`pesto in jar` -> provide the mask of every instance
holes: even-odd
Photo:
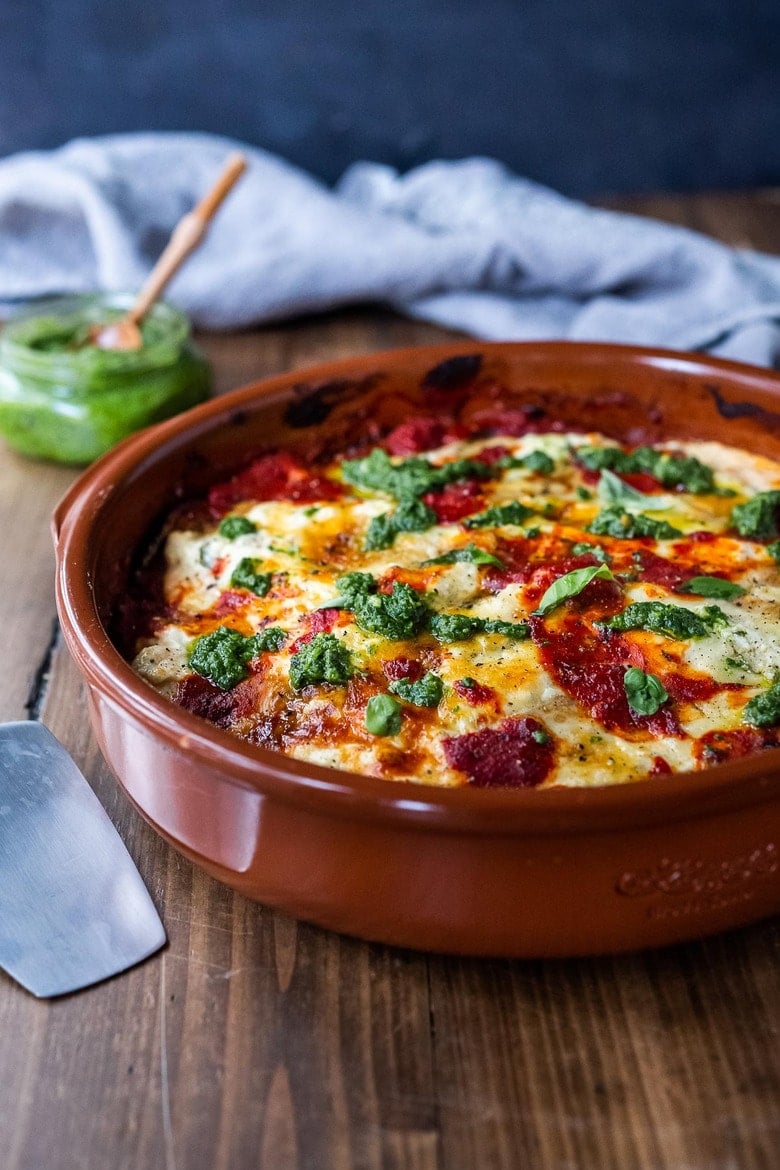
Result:
[[[129,296],[107,294],[69,297],[40,303],[11,319],[0,334],[0,431],[10,446],[25,454],[72,464],[85,464],[97,458],[130,433],[178,413],[206,399],[211,387],[211,369],[191,343],[189,321],[180,311],[165,303],[155,303],[141,326],[143,346],[135,351],[102,349],[89,342],[89,328],[118,319],[133,301]]]

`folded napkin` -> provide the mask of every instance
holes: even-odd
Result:
[[[227,139],[203,134],[153,133],[77,140],[56,151],[18,154],[0,162],[0,300],[9,303],[52,293],[137,288],[166,242],[175,222],[211,186],[229,150],[241,148],[249,158],[249,169],[216,218],[205,243],[175,278],[167,295],[207,330],[242,327],[357,302],[382,302],[404,313],[489,339],[517,340],[558,338],[623,342],[708,351],[755,363],[780,364],[780,258],[729,248],[697,233],[634,216],[592,209],[514,174],[493,160],[480,158],[426,164],[403,176],[386,166],[361,162],[350,168],[333,191],[277,157]]]

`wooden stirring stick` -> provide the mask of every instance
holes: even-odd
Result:
[[[89,343],[105,349],[137,349],[142,347],[142,337],[139,326],[149,309],[184,261],[201,242],[213,217],[221,204],[247,166],[246,158],[240,153],[234,153],[228,159],[221,175],[213,187],[192,210],[181,219],[175,228],[167,245],[139,293],[131,309],[116,321],[106,325],[95,325],[90,332]]]

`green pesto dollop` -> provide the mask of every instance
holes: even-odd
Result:
[[[555,470],[555,462],[546,452],[536,449],[523,456],[518,457],[510,455],[503,456],[496,462],[501,469],[512,469],[519,468],[543,475],[550,475]]]
[[[264,597],[269,592],[272,582],[272,573],[261,570],[262,563],[258,558],[245,557],[240,560],[232,572],[229,583],[231,587],[245,589],[260,597]]]
[[[375,448],[363,459],[343,461],[341,470],[344,480],[363,490],[382,492],[400,501],[419,497],[426,493],[438,490],[450,483],[465,479],[490,479],[496,474],[484,461],[469,459],[459,459],[437,466],[418,456],[412,456],[394,464],[383,448]]]
[[[340,685],[344,684],[352,677],[353,667],[350,653],[333,634],[317,634],[310,642],[303,645],[291,658],[289,671],[290,683],[294,690],[301,690],[307,686],[323,682]]]
[[[231,540],[235,539],[242,535],[251,534],[257,532],[257,526],[252,520],[245,516],[241,515],[231,515],[224,518],[219,525],[219,533],[224,537]]]
[[[664,520],[659,520],[641,513],[633,515],[625,512],[620,505],[613,505],[601,510],[585,530],[595,535],[605,535],[620,539],[633,539],[648,537],[658,540],[671,539],[682,535],[682,531]]]
[[[378,586],[377,582],[371,573],[363,571],[352,571],[337,578],[335,583],[338,594],[336,598],[326,604],[325,608],[340,608],[353,611],[357,598],[363,596],[377,592]]]
[[[392,547],[397,536],[404,532],[419,532],[426,531],[437,524],[437,514],[419,498],[409,497],[402,500],[395,510],[379,515],[371,520],[365,536],[364,547],[366,551],[374,551]]]
[[[717,629],[729,624],[727,617],[718,606],[707,606],[699,613],[679,605],[651,601],[631,603],[621,612],[599,624],[609,629],[620,631],[645,630],[677,640],[697,639],[709,636]]]
[[[527,640],[530,636],[530,625],[525,622],[514,623],[496,619],[488,619],[456,613],[437,613],[430,618],[428,629],[435,639],[444,644],[465,641],[479,633],[491,633],[500,635],[515,641]]]
[[[521,525],[533,514],[533,510],[518,501],[510,501],[509,503],[495,506],[487,509],[468,518],[464,523],[468,529],[497,527],[505,525]]]
[[[764,540],[770,541],[780,535],[780,490],[772,490],[756,494],[745,502],[734,507],[731,514],[731,522],[733,526],[742,537],[759,541]]]
[[[780,724],[780,680],[776,680],[768,689],[753,697],[746,705],[743,711],[743,721],[757,727],[772,727]]]
[[[437,707],[441,700],[444,692],[444,685],[441,678],[433,672],[429,671],[416,681],[401,678],[393,681],[389,684],[389,690],[406,702],[419,707]]]
[[[196,638],[189,647],[187,661],[192,670],[223,690],[230,690],[248,676],[248,663],[262,652],[268,650],[278,650],[285,641],[285,634],[280,628],[269,627],[255,635],[247,636],[230,627],[218,626],[214,631]]]
[[[404,582],[394,582],[391,593],[361,593],[356,596],[353,610],[357,624],[365,631],[378,634],[392,640],[405,640],[413,638],[423,627],[430,614],[429,607],[420,593]]]
[[[643,473],[651,475],[665,487],[697,494],[709,494],[717,491],[712,469],[694,457],[684,455],[659,452],[651,447],[639,447],[628,454],[618,447],[583,446],[576,450],[576,459],[590,470],[602,471],[606,469],[620,474]]]

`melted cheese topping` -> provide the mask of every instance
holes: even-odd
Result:
[[[133,668],[159,692],[247,740],[320,765],[433,785],[487,784],[587,786],[634,781],[653,773],[695,769],[731,755],[775,745],[775,733],[746,728],[744,707],[780,674],[780,568],[765,543],[740,538],[732,526],[732,508],[759,492],[780,489],[780,466],[770,460],[716,443],[664,444],[663,451],[694,457],[712,469],[718,490],[697,494],[666,487],[649,477],[589,471],[576,454],[582,447],[615,447],[613,441],[596,433],[529,435],[453,442],[418,454],[436,468],[464,458],[489,464],[484,477],[466,476],[417,497],[439,518],[421,531],[400,531],[383,547],[366,547],[370,524],[400,506],[387,491],[351,484],[339,461],[320,469],[305,491],[278,491],[272,499],[240,496],[241,476],[210,522],[171,529],[165,545],[163,592],[157,615],[139,639]],[[424,601],[428,616],[409,637],[395,638],[365,627],[339,596],[337,580],[353,570],[371,574],[375,596],[388,596],[403,582]],[[270,628],[284,632],[283,645],[252,654],[229,685],[194,669],[190,657],[198,640],[221,626],[249,637]],[[638,601],[680,606],[704,619],[705,636],[679,638],[642,628],[613,631],[604,624]],[[292,685],[291,664],[316,638],[335,638],[349,677]],[[599,535],[588,529],[616,499],[628,521],[640,514],[677,530],[664,538]],[[457,641],[440,641],[429,621],[437,613],[526,626],[527,638],[484,627]],[[604,563],[613,580],[594,580],[540,615],[535,612],[555,581]],[[632,707],[625,679],[632,667],[660,682],[665,698],[650,712]],[[412,683],[432,672],[441,682],[439,702],[424,707],[390,689],[400,678]],[[685,583],[698,576],[718,577],[745,590],[732,598],[686,593]],[[515,501],[529,509],[520,523],[469,524],[470,517]],[[267,592],[230,584],[239,565],[248,561],[266,577]],[[367,715],[370,700],[391,694],[389,723],[379,728]],[[219,530],[224,513],[252,522],[232,538]],[[540,471],[519,462],[534,451],[550,457]],[[296,483],[306,485],[307,470],[298,468]],[[449,554],[451,563],[429,563]]]

